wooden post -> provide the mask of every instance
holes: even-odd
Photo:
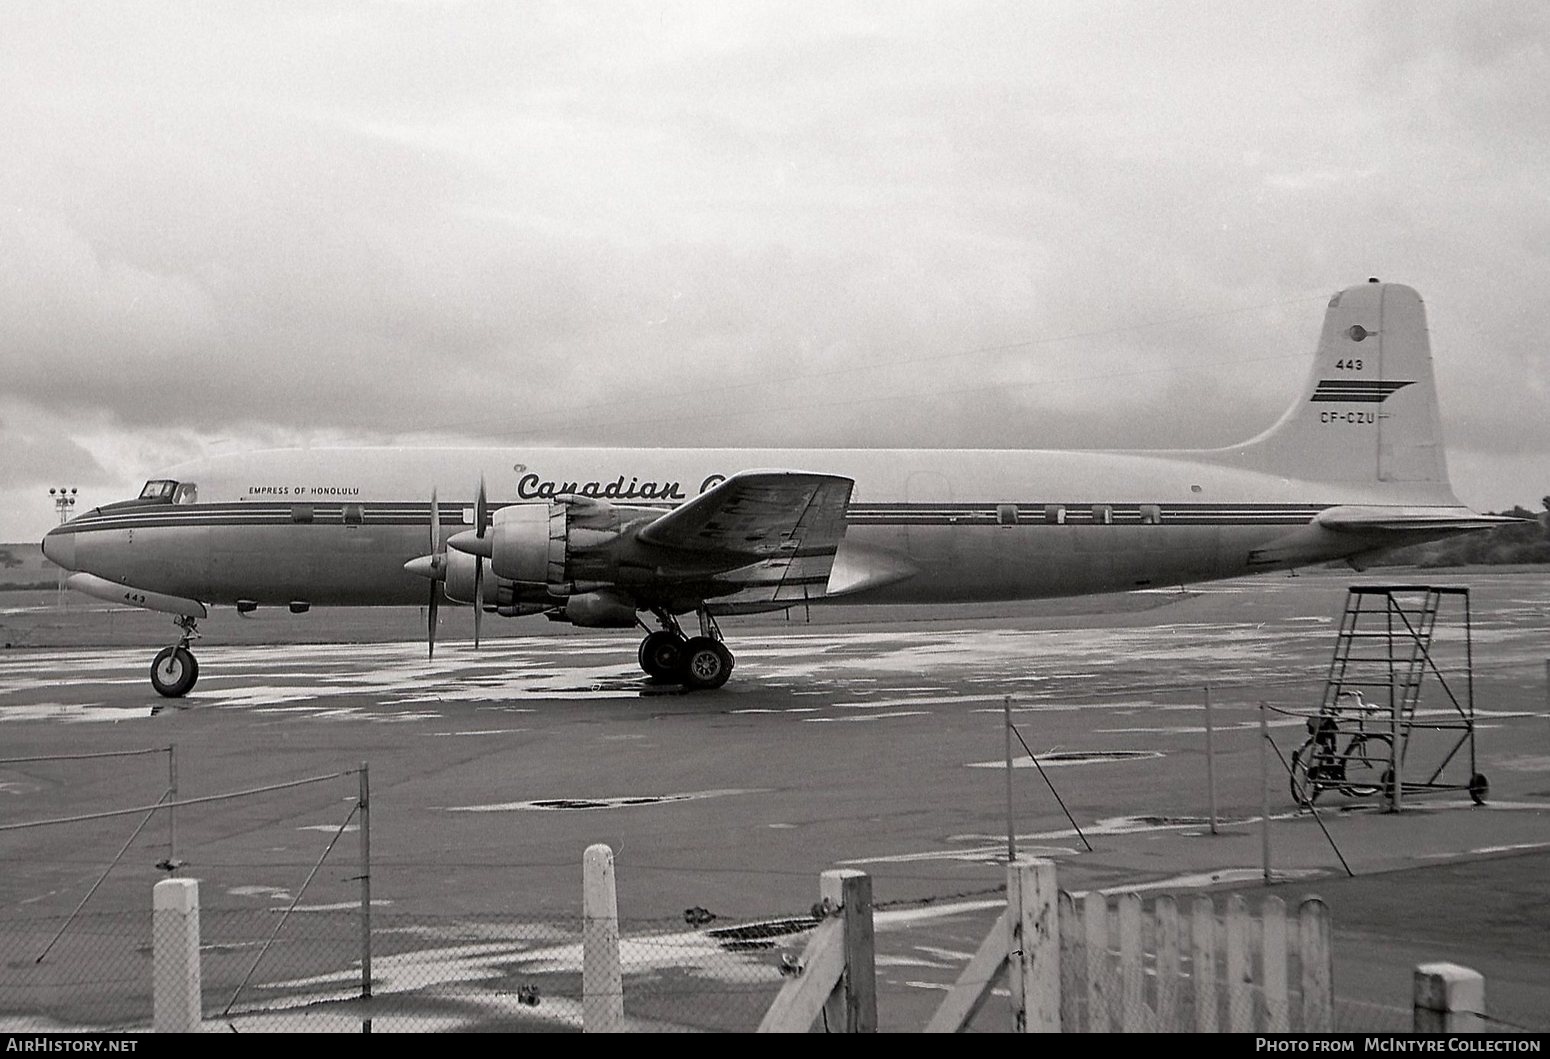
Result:
[[[1112,991],[1109,969],[1107,900],[1104,895],[1096,891],[1090,891],[1084,897],[1083,908],[1087,985],[1087,1033],[1110,1033],[1110,995]]]
[[[1142,963],[1141,915],[1142,903],[1139,894],[1131,892],[1118,896],[1116,921],[1118,926],[1120,1015],[1119,1030],[1126,1033],[1138,1033],[1147,1031],[1144,997],[1144,971]]]
[[[617,1032],[623,1029],[622,975],[619,952],[619,931],[613,855],[608,845],[596,844],[584,851],[582,1024],[584,1032]]]
[[[1052,860],[1024,858],[1009,866],[1007,877],[1006,951],[1008,955],[1009,976],[1014,1032],[1061,1032],[1060,945],[1056,867]]]
[[[1228,1032],[1244,1034],[1254,1029],[1253,993],[1250,966],[1249,918],[1243,894],[1233,893],[1226,899],[1225,968]]]
[[[1205,685],[1204,690],[1205,724],[1206,734],[1206,771],[1208,786],[1209,823],[1211,835],[1218,834],[1218,824],[1214,770],[1214,728],[1212,716],[1210,696],[1210,685]]]
[[[1262,960],[1262,976],[1266,1016],[1265,1033],[1289,1033],[1287,982],[1287,933],[1284,901],[1276,896],[1269,896],[1263,901],[1260,912],[1263,933]]]
[[[1180,939],[1178,913],[1175,899],[1171,894],[1158,895],[1154,903],[1156,962],[1156,1032],[1181,1032],[1185,1029],[1180,1012]]]
[[[1083,935],[1074,900],[1068,892],[1060,891],[1057,901],[1060,942],[1060,984],[1061,1024],[1064,1032],[1077,1032],[1081,1031],[1080,1005],[1084,990],[1085,974],[1085,951],[1082,939]]]
[[[824,917],[803,950],[798,973],[784,984],[759,1025],[758,1032],[808,1032],[821,1013],[830,1032],[875,1032],[877,1027],[875,961],[873,939],[871,879],[864,873],[852,870],[836,870],[822,873],[820,891],[830,908],[838,907],[841,914]],[[949,1001],[966,985],[962,979],[949,995]],[[961,1027],[955,1024],[935,1027],[951,1031]],[[933,1023],[953,1021],[945,1016]]]
[[[829,1032],[877,1032],[876,991],[872,882],[866,873],[851,869],[838,869],[823,872],[820,882],[820,896],[842,911],[844,934],[844,969],[839,986],[823,1007]]]
[[[153,890],[153,1029],[159,1033],[199,1032],[201,1024],[201,975],[198,882],[192,879],[168,879],[157,883]]]
[[[1302,969],[1302,1000],[1303,1022],[1299,1033],[1327,1033],[1333,1031],[1332,960],[1331,928],[1327,906],[1318,897],[1310,897],[1302,902],[1299,908],[1299,947]]]
[[[1413,1028],[1416,1033],[1443,1034],[1482,1032],[1484,1007],[1484,977],[1471,969],[1447,962],[1438,962],[1416,966],[1414,974],[1414,999]]]
[[[1216,1033],[1220,1031],[1217,1014],[1216,954],[1216,925],[1214,908],[1211,897],[1203,894],[1196,896],[1192,906],[1191,953],[1191,973],[1194,997],[1194,1033]]]

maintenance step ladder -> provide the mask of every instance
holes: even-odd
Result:
[[[1477,771],[1474,721],[1472,631],[1468,587],[1360,585],[1349,588],[1317,718],[1309,721],[1309,740],[1293,758],[1292,792],[1299,804],[1310,805],[1321,791],[1332,789],[1357,797],[1381,793],[1393,809],[1401,808],[1403,794],[1465,789],[1479,805],[1489,793],[1486,778]],[[1457,600],[1463,634],[1463,658],[1442,658],[1434,650],[1434,638],[1445,603]],[[1442,750],[1439,762],[1429,769],[1410,761],[1411,742],[1417,731],[1445,734],[1432,744]],[[1433,719],[1419,710],[1427,685],[1437,686],[1452,708]],[[1448,782],[1443,774],[1467,745],[1468,781]]]

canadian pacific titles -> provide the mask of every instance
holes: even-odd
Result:
[[[642,481],[637,477],[626,478],[621,475],[611,482],[591,481],[585,482],[544,480],[540,475],[528,473],[522,476],[518,483],[518,497],[523,500],[552,499],[557,496],[578,495],[591,498],[616,499],[684,500],[685,496],[681,483],[674,481],[660,482],[653,480]],[[700,485],[701,493],[725,480],[725,475],[708,476]]]

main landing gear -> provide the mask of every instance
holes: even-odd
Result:
[[[181,697],[194,687],[198,677],[199,669],[196,658],[188,648],[191,641],[199,636],[196,619],[192,617],[180,616],[174,619],[181,632],[178,643],[164,649],[156,655],[151,668],[151,682],[156,691],[164,697],[175,698]]]
[[[690,690],[705,690],[718,688],[725,684],[735,665],[735,659],[723,644],[721,633],[712,616],[704,608],[698,611],[701,635],[688,638],[672,614],[658,608],[651,611],[663,626],[661,630],[649,631],[640,646],[638,656],[640,666],[654,681],[680,683]]]

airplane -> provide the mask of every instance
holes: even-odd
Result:
[[[1475,513],[1455,499],[1448,479],[1423,301],[1412,287],[1372,279],[1331,297],[1307,386],[1277,423],[1247,442],[1219,449],[1138,451],[453,448],[302,449],[213,456],[182,464],[150,480],[137,498],[92,509],[47,533],[42,546],[77,591],[175,616],[180,637],[153,660],[151,684],[164,697],[184,696],[199,677],[190,643],[210,605],[290,607],[428,604],[428,653],[434,655],[439,600],[472,605],[476,648],[483,614],[537,615],[580,626],[643,630],[636,660],[648,677],[698,690],[721,687],[735,666],[716,618],[825,602],[928,605],[1037,599],[1200,582],[1344,559],[1356,564],[1383,550],[1514,521]]]

